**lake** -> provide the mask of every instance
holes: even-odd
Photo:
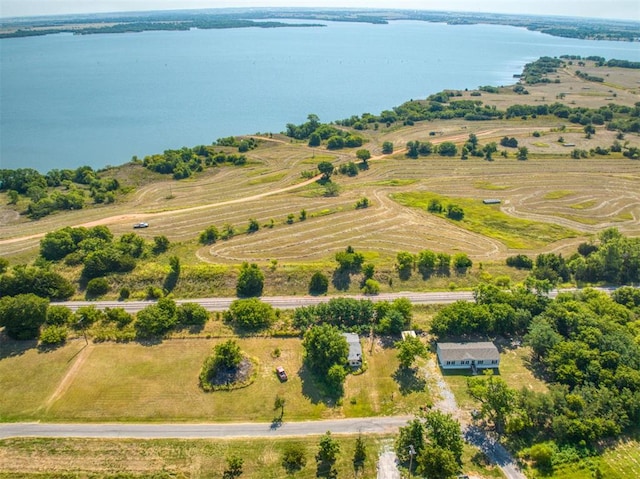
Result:
[[[327,122],[366,112],[376,114],[410,99],[422,98],[444,89],[471,89],[483,85],[512,85],[513,75],[521,72],[524,64],[543,56],[571,54],[640,61],[640,48],[637,43],[601,42],[560,38],[509,26],[481,25],[455,26],[403,20],[385,25],[331,22],[322,28],[303,28],[200,30],[76,36],[69,34],[0,40],[0,168],[32,167],[44,172],[54,168],[75,168],[83,164],[97,168],[125,163],[134,155],[141,157],[168,149],[211,143],[219,138],[232,135],[283,131],[287,123],[302,123],[310,112]]]

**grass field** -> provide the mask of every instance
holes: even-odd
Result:
[[[285,420],[317,419],[339,417],[361,417],[410,413],[430,400],[430,392],[423,387],[418,389],[395,378],[397,366],[396,350],[378,342],[371,348],[367,339],[363,339],[367,367],[366,372],[346,378],[344,398],[337,404],[323,395],[310,374],[303,369],[301,340],[297,338],[239,338],[242,350],[258,360],[257,381],[243,389],[205,393],[198,386],[198,375],[203,362],[215,344],[224,339],[171,339],[158,344],[129,343],[125,344],[102,343],[85,345],[83,340],[75,340],[51,353],[42,353],[33,347],[0,360],[0,375],[3,386],[0,408],[2,420],[85,421],[271,421],[274,417],[273,406],[276,394],[286,399]],[[279,382],[274,372],[277,365],[283,365],[290,379],[284,383]],[[24,381],[25,377],[32,378],[40,385],[36,388],[33,381]]]
[[[226,458],[234,455],[244,459],[242,479],[279,479],[286,476],[307,479],[316,478],[316,462],[314,457],[318,450],[319,437],[282,439],[225,440],[110,440],[80,439],[14,439],[0,441],[0,478],[29,477],[47,478],[106,477],[130,478],[139,477],[171,477],[196,479],[221,478],[227,465]],[[351,477],[353,473],[352,461],[356,437],[335,435],[340,445],[336,466],[340,477]],[[366,436],[365,440],[367,459],[360,478],[376,478],[376,457],[390,439],[383,436]],[[282,466],[282,453],[288,443],[301,444],[306,452],[306,466],[290,475]],[[34,463],[33,457],[39,457]]]

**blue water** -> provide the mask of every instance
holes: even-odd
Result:
[[[286,123],[302,123],[311,112],[327,122],[367,112],[376,114],[410,99],[422,98],[446,88],[460,89],[513,83],[513,73],[520,73],[524,64],[544,55],[557,56],[564,54],[591,55],[640,61],[639,43],[601,42],[559,38],[512,27],[483,25],[455,26],[417,22],[394,22],[388,25],[330,23],[324,28],[241,29],[75,36],[69,34],[0,40],[0,168],[32,167],[44,172],[54,168],[73,168],[86,164],[96,168],[128,162],[134,154],[141,157],[168,149],[209,143],[228,135],[284,131]]]

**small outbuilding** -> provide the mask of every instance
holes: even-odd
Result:
[[[499,351],[492,342],[471,342],[467,343],[437,343],[437,354],[440,367],[444,370],[457,370],[468,369],[474,372],[479,369],[492,368],[498,368],[500,361]]]
[[[348,361],[349,365],[353,368],[362,368],[362,350],[360,341],[358,335],[354,333],[343,333],[343,335],[346,339],[349,346]]]

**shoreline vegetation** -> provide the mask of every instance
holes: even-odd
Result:
[[[220,9],[94,14],[7,18],[0,21],[0,39],[37,36],[64,33],[81,34],[142,32],[144,31],[206,29],[307,27],[325,27],[323,23],[290,23],[283,20],[326,22],[354,22],[376,24],[387,24],[392,21],[409,20],[462,25],[484,24],[513,26],[560,37],[596,40],[625,41],[635,42],[640,40],[640,23],[635,21],[549,16],[517,15],[485,13],[421,11],[417,10],[375,9],[312,9],[269,8],[265,9]]]

